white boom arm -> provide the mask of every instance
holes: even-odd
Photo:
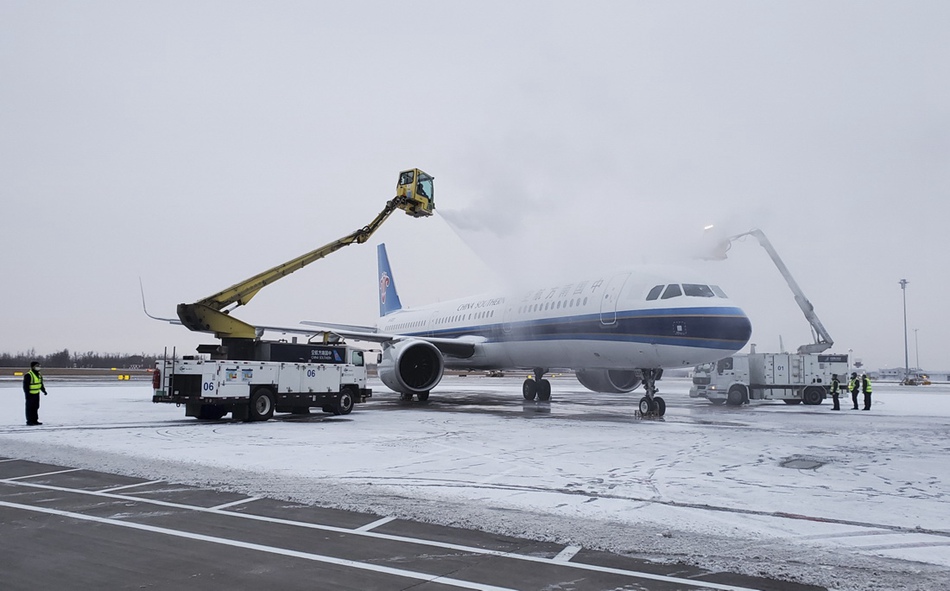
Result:
[[[747,232],[733,236],[727,239],[729,244],[736,239],[749,235],[754,236],[766,251],[784,278],[793,293],[795,300],[804,314],[812,329],[815,343],[798,346],[798,353],[803,354],[823,352],[833,346],[834,342],[815,313],[813,305],[809,301],[772,245],[763,232],[757,228]]]

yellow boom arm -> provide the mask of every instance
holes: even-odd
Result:
[[[222,291],[191,304],[180,303],[177,308],[178,316],[184,326],[193,331],[214,333],[217,338],[258,338],[260,334],[257,328],[229,315],[230,310],[224,310],[229,306],[239,307],[246,304],[264,287],[350,244],[366,242],[371,236],[396,209],[401,209],[414,218],[431,216],[434,209],[434,194],[433,177],[418,169],[412,169],[400,173],[396,194],[370,224],[359,229],[342,238],[336,240],[236,284]]]

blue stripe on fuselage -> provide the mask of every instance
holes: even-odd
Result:
[[[463,336],[476,336],[485,338],[489,342],[523,342],[561,340],[594,340],[636,342],[667,345],[735,350],[744,346],[751,336],[751,323],[740,309],[732,307],[712,308],[702,307],[617,311],[615,322],[603,325],[600,314],[588,314],[514,321],[509,325],[498,322],[486,325],[463,326],[419,332],[405,333],[410,336],[430,336],[442,338],[455,338]]]

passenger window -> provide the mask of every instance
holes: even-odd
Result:
[[[682,292],[678,284],[669,284],[664,292],[661,299],[668,299],[682,295]]]
[[[714,293],[707,285],[695,284],[683,284],[683,288],[685,296],[702,297],[714,297]]]
[[[711,285],[710,287],[717,297],[725,299],[729,298],[728,297],[720,287],[716,285]]]
[[[660,295],[663,290],[664,286],[662,285],[656,285],[651,289],[646,298],[647,302],[648,301],[656,300]]]

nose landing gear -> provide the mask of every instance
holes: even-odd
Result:
[[[665,415],[666,407],[665,401],[660,397],[656,395],[658,391],[656,387],[655,382],[661,378],[663,369],[640,369],[646,394],[640,399],[637,416],[645,418],[658,418]]]

